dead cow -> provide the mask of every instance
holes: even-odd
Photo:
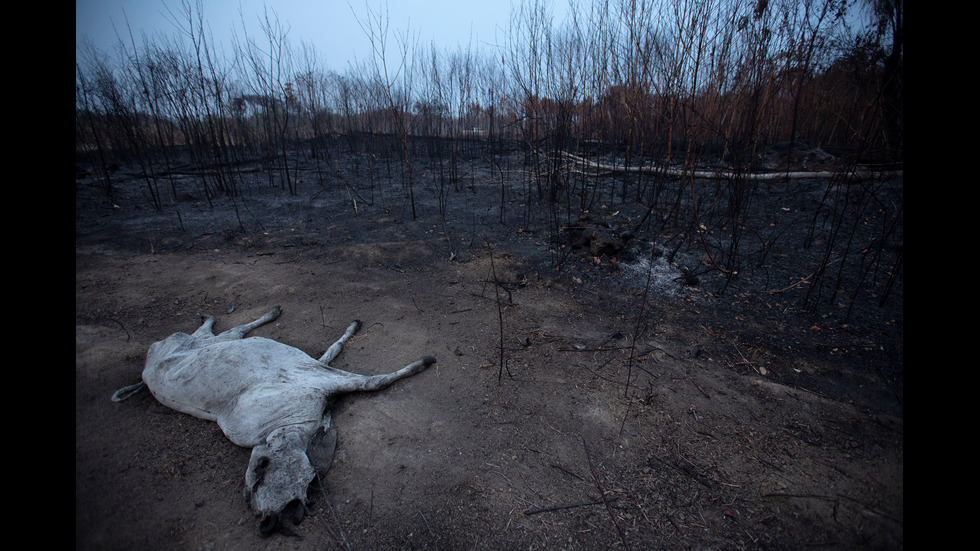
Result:
[[[294,522],[299,522],[305,512],[307,490],[316,475],[323,478],[332,461],[336,444],[336,435],[328,408],[333,397],[344,393],[381,390],[399,379],[419,373],[437,361],[428,355],[393,373],[373,376],[358,375],[331,367],[329,363],[339,354],[344,344],[360,327],[360,321],[353,322],[341,338],[317,360],[296,348],[262,337],[243,338],[250,331],[279,317],[281,310],[278,306],[256,321],[230,329],[217,335],[213,334],[214,316],[206,316],[202,326],[191,335],[177,333],[150,346],[141,382],[116,391],[112,398],[119,403],[146,386],[158,401],[175,410],[218,423],[226,436],[235,444],[252,449],[244,490],[246,500],[254,511],[261,516],[260,533],[266,535],[278,530],[284,510],[296,508]]]

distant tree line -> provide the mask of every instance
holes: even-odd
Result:
[[[832,152],[841,175],[857,167],[901,166],[903,155],[903,3],[893,0],[572,0],[569,19],[555,24],[544,0],[525,0],[512,9],[506,43],[495,49],[423,47],[409,29],[391,31],[386,14],[367,9],[359,21],[374,50],[372,57],[342,71],[327,69],[313,45],[293,42],[273,13],[264,14],[259,35],[242,34],[227,52],[210,38],[200,5],[187,0],[173,13],[173,38],[122,36],[110,53],[82,43],[76,58],[76,157],[93,167],[107,196],[112,197],[116,166],[136,167],[146,196],[156,209],[176,208],[181,195],[177,177],[191,175],[203,197],[235,196],[258,178],[290,194],[299,194],[300,172],[370,183],[370,203],[379,166],[405,190],[416,218],[415,190],[421,163],[433,169],[443,215],[450,191],[460,189],[460,161],[480,158],[502,176],[501,163],[522,157],[519,178],[506,184],[524,192],[524,228],[545,217],[553,240],[600,201],[632,202],[647,210],[631,231],[683,236],[728,283],[750,266],[763,271],[784,230],[749,216],[761,186],[755,177],[763,151],[777,149],[789,160],[802,151]],[[803,247],[817,262],[807,269],[805,304],[834,304],[845,293],[853,300],[871,279],[888,278],[885,297],[902,270],[902,202],[883,201],[881,184],[872,179],[844,187],[830,177],[817,211],[798,221],[809,226]],[[721,167],[726,177],[708,187],[698,181],[705,165]],[[507,191],[501,182],[500,215],[504,213]],[[845,289],[848,272],[857,283]]]
[[[247,159],[264,159],[277,182],[292,193],[296,189],[287,154],[300,149],[323,162],[332,143],[364,148],[357,142],[385,135],[399,142],[405,164],[420,152],[408,140],[453,159],[474,143],[489,151],[506,142],[523,144],[534,166],[562,161],[557,152],[581,154],[615,150],[624,166],[653,162],[693,164],[706,152],[718,154],[735,169],[751,169],[761,146],[815,144],[889,162],[902,159],[902,1],[874,0],[856,4],[847,0],[596,0],[573,3],[570,20],[556,25],[542,0],[526,0],[513,10],[506,48],[488,53],[470,48],[447,51],[421,47],[408,31],[391,36],[384,13],[367,12],[361,24],[375,47],[375,58],[341,72],[326,69],[311,44],[292,44],[278,20],[266,13],[261,36],[244,35],[228,55],[210,41],[199,5],[184,4],[173,39],[121,36],[116,51],[103,53],[83,44],[76,62],[76,151],[96,153],[108,166],[115,157],[140,163],[175,162],[168,156],[179,150],[198,166],[213,168],[208,191],[234,191],[237,180],[222,168]]]

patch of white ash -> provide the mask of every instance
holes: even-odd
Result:
[[[628,279],[631,285],[642,287],[646,285],[649,277],[650,292],[671,296],[685,294],[688,288],[697,284],[697,278],[691,274],[690,266],[696,266],[698,261],[689,255],[668,250],[655,243],[646,243],[631,260],[621,262],[623,276]]]

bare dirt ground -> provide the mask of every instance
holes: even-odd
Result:
[[[463,171],[466,186],[451,196],[460,209],[443,220],[419,170],[419,219],[412,221],[403,190],[355,196],[341,183],[301,183],[296,196],[257,183],[235,204],[223,197],[210,206],[187,179],[178,219],[173,210],[152,211],[136,180],[119,175],[113,197],[106,197],[91,175],[76,180],[76,410],[75,549],[766,549],[902,549],[904,544],[902,296],[845,323],[801,315],[784,296],[733,289],[720,297],[708,291],[709,275],[697,286],[682,286],[673,278],[652,287],[643,303],[644,277],[600,257],[574,255],[556,270],[554,246],[542,231],[496,222],[500,190]],[[438,358],[437,365],[380,393],[348,396],[333,411],[339,434],[338,454],[326,481],[311,488],[312,514],[290,534],[262,538],[241,494],[249,450],[234,446],[215,424],[169,410],[144,393],[120,404],[109,401],[112,392],[139,379],[148,346],[176,331],[193,332],[202,313],[215,314],[219,331],[255,319],[277,304],[284,310],[278,321],[255,331],[319,356],[355,318],[365,325],[333,365],[360,373],[388,373],[426,354]],[[506,366],[499,365],[500,326],[493,271],[500,286]],[[508,204],[519,219],[523,200],[515,191]]]

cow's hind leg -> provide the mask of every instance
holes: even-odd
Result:
[[[270,322],[278,318],[281,313],[281,307],[277,305],[272,310],[253,322],[232,328],[221,333],[217,337],[223,340],[233,340],[243,338],[247,333],[260,326]],[[213,324],[213,319],[211,323]]]
[[[350,324],[350,325],[340,339],[329,347],[326,351],[319,359],[320,363],[328,364],[338,356],[344,344],[359,330],[361,323],[358,319]]]
[[[425,356],[419,360],[410,364],[403,368],[392,373],[372,376],[351,374],[341,385],[341,392],[364,392],[382,390],[398,380],[421,372],[436,362],[436,359],[430,356]]]

